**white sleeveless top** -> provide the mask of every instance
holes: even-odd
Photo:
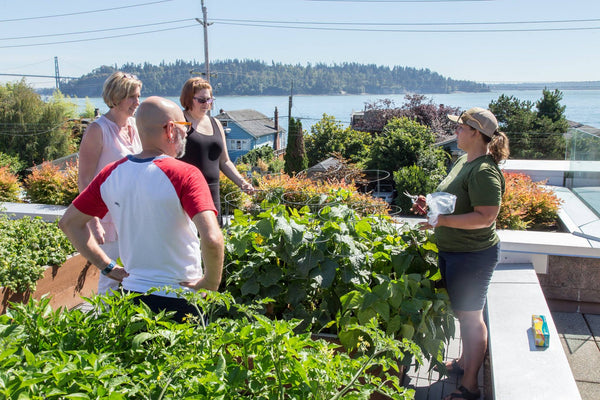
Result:
[[[117,161],[130,154],[136,154],[142,152],[142,146],[136,126],[134,117],[128,118],[126,125],[129,133],[130,141],[129,143],[118,134],[120,130],[116,123],[102,115],[95,122],[101,127],[103,139],[102,150],[95,173],[96,176],[107,164]],[[101,223],[105,231],[105,241],[110,242],[117,240],[117,233],[109,212],[101,221]]]

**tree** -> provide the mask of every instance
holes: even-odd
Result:
[[[67,120],[76,117],[76,105],[68,101],[60,92],[56,91],[53,96],[48,102],[44,102],[36,92],[22,80],[16,83],[7,83],[4,87],[0,87],[0,151],[10,155],[17,156],[28,166],[41,163],[46,160],[51,160],[76,152],[75,144],[71,135],[71,124]]]
[[[405,190],[415,194],[431,193],[446,173],[445,162],[448,156],[444,150],[434,145],[435,135],[428,127],[406,117],[398,118],[391,120],[384,128],[382,134],[375,138],[372,146],[368,163],[369,168],[387,171],[393,174],[396,189],[400,195],[397,198],[396,203],[400,206],[404,213],[408,213],[410,208],[410,202],[407,197],[402,195]]]
[[[284,158],[285,162],[284,171],[289,175],[293,175],[308,168],[308,162],[306,155],[304,144],[304,139],[301,121],[290,116],[288,130],[288,141]]]
[[[435,134],[439,141],[448,136],[453,135],[455,126],[447,117],[448,114],[459,114],[459,108],[446,106],[442,104],[438,105],[424,95],[414,94],[409,94],[405,96],[405,103],[400,107],[396,107],[395,103],[390,99],[379,99],[373,102],[365,105],[364,119],[355,125],[354,128],[360,130],[377,133],[381,132],[388,122],[395,118],[407,117],[414,120],[422,125],[428,126]]]
[[[501,95],[497,100],[490,103],[489,108],[498,120],[500,129],[506,133],[510,141],[511,158],[520,159],[565,159],[566,141],[564,134],[568,128],[568,124],[564,115],[565,107],[559,104],[563,96],[561,92],[557,90],[553,92],[544,88],[542,98],[535,103],[536,111],[534,107],[534,103],[530,101],[521,101],[513,96]]]
[[[323,113],[323,118],[311,127],[311,134],[306,136],[305,141],[306,154],[308,159],[308,165],[312,166],[335,153],[353,163],[363,163],[368,156],[369,148],[372,141],[371,135],[365,132],[352,130],[351,128],[345,128],[332,116]]]
[[[417,165],[429,171],[444,167],[444,162],[447,156],[443,149],[434,146],[435,135],[429,128],[405,117],[390,120],[385,127],[382,133],[374,139],[367,164],[368,169],[377,169],[392,172],[396,171],[403,167]]]

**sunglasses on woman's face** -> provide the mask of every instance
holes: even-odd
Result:
[[[207,98],[197,97],[193,97],[193,99],[199,103],[203,104],[207,103],[210,104],[214,101],[214,98]]]

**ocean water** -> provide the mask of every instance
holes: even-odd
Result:
[[[367,103],[386,98],[393,100],[398,107],[404,103],[404,95],[329,95],[325,96],[297,95],[293,97],[291,112],[293,117],[302,119],[304,128],[309,128],[325,114],[333,116],[344,125],[348,125],[353,111],[362,111]],[[289,106],[289,96],[225,96],[219,97],[217,93],[213,113],[217,113],[221,109],[225,110],[254,109],[272,118],[277,107],[281,123],[285,125],[287,121]],[[567,119],[584,124],[600,128],[600,90],[563,90],[563,99],[560,104],[567,106],[565,112]],[[487,108],[491,100],[496,100],[502,93],[523,100],[538,101],[542,96],[542,90],[512,90],[476,93],[426,94],[435,103],[466,109],[476,106]],[[109,109],[103,102],[101,97],[88,99],[102,114]],[[76,98],[72,100],[83,110],[87,99]],[[179,104],[179,97],[171,97],[169,98]]]

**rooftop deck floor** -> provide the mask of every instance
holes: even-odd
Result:
[[[582,400],[595,400],[600,399],[600,371],[598,367],[600,363],[600,315],[575,313],[551,312],[557,328],[561,342],[577,384]],[[408,387],[415,389],[415,400],[439,400],[453,391],[460,385],[460,377],[453,375],[446,377],[434,371],[428,371],[428,364],[424,365],[417,369],[413,363],[404,379],[404,384]],[[460,356],[460,339],[457,335],[448,346],[445,359],[450,360]],[[479,384],[482,394],[481,399],[485,399],[484,372],[482,367],[479,376]]]

